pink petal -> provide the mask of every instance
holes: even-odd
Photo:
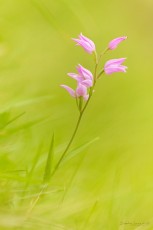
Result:
[[[84,79],[88,79],[92,80],[93,78],[93,76],[91,72],[90,71],[79,64],[77,67],[77,70],[80,75],[84,77]]]
[[[111,65],[119,65],[123,63],[126,59],[127,58],[120,58],[118,59],[112,59],[106,62],[105,64],[105,68],[106,68]]]
[[[79,39],[72,38],[72,40],[76,42],[76,44],[83,47],[85,51],[91,54],[94,50],[95,52],[95,44],[89,39],[81,34],[79,35]]]
[[[77,39],[71,39],[73,40],[77,43],[75,44],[78,45],[84,48],[85,51],[91,54],[93,51],[92,51],[90,46],[87,42]]]
[[[106,74],[111,74],[115,72],[126,72],[126,68],[128,67],[124,66],[120,65],[122,66],[114,66],[116,65],[109,67],[104,69]]]
[[[84,80],[80,82],[81,84],[87,87],[92,87],[93,83],[91,80]]]
[[[73,89],[66,85],[59,85],[62,87],[67,90],[67,91],[72,97],[76,97],[75,92]]]
[[[78,97],[83,96],[83,98],[86,94],[87,96],[87,89],[84,85],[80,84],[79,84],[76,90],[76,94]]]
[[[94,52],[95,50],[95,46],[94,42],[90,39],[86,37],[81,33],[79,36],[79,38],[89,43],[91,47],[93,50]]]
[[[78,74],[74,73],[67,73],[67,75],[76,80],[78,80],[79,76]]]
[[[114,39],[110,42],[108,46],[110,48],[108,49],[115,50],[113,49],[117,48],[118,45],[123,41],[127,39],[127,36],[122,36],[124,37],[119,37]]]
[[[79,39],[72,38],[72,40],[76,42],[76,45],[81,45],[82,47],[82,41]]]
[[[84,41],[80,41],[80,45],[84,48],[84,50],[90,54],[92,54],[93,50],[90,46],[90,44]]]

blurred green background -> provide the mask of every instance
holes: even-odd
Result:
[[[104,230],[153,229],[153,108],[153,79],[152,75],[153,47],[153,0],[99,0],[95,1],[85,0],[0,0],[0,131],[0,229],[81,230]],[[103,76],[96,86],[96,91],[82,121],[79,131],[69,153],[76,153],[75,157],[64,163],[51,181],[48,191],[38,201],[29,216],[26,215],[33,198],[37,197],[42,182],[44,170],[52,134],[55,133],[55,148],[54,165],[66,145],[75,125],[78,114],[75,102],[59,85],[64,83],[74,87],[74,81],[66,76],[67,72],[75,72],[75,66],[79,63],[92,71],[94,68],[92,56],[84,52],[82,48],[75,46],[70,37],[77,37],[80,32],[93,40],[99,53],[105,48],[110,40],[119,36],[127,35],[128,39],[115,50],[105,56],[103,62],[111,58],[127,57],[126,63],[128,70],[127,74],[120,73],[109,76]]]

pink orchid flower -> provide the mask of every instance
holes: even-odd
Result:
[[[82,47],[83,47],[84,50],[90,54],[91,54],[96,50],[95,45],[93,41],[86,37],[81,33],[80,32],[79,39],[72,38],[72,40],[76,42],[76,45],[78,45]]]
[[[79,64],[76,68],[78,72],[78,74],[74,73],[68,73],[68,76],[72,77],[73,79],[77,80],[78,83],[80,83],[88,88],[88,87],[92,87],[93,83],[93,76],[91,72],[90,71]]]
[[[104,67],[104,72],[109,75],[110,74],[111,74],[115,72],[126,72],[127,66],[123,66],[122,63],[127,59],[125,58],[121,58],[117,59],[112,59],[106,62],[105,66]]]
[[[89,96],[87,92],[87,88],[83,85],[79,83],[76,89],[77,90],[74,90],[70,87],[66,85],[61,85],[61,87],[62,87],[67,90],[67,91],[72,97],[77,98],[83,97],[84,100],[87,101]]]
[[[111,51],[112,50],[116,49],[119,44],[123,41],[127,39],[127,36],[122,36],[124,37],[119,37],[114,39],[109,43],[108,47]]]

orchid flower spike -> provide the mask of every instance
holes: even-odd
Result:
[[[86,37],[81,33],[80,34],[78,39],[72,38],[72,40],[76,42],[76,45],[83,47],[84,50],[90,54],[91,54],[96,51],[95,45],[93,41]]]
[[[72,97],[77,98],[83,97],[84,100],[87,101],[89,96],[88,91],[87,93],[87,88],[83,85],[80,83],[78,83],[78,85],[76,89],[77,90],[74,90],[70,87],[66,85],[61,85],[61,87],[62,87],[67,90],[67,91]]]
[[[117,59],[112,59],[106,62],[105,66],[104,67],[104,72],[109,75],[110,74],[111,74],[115,72],[126,72],[127,66],[123,66],[122,63],[127,59],[125,58],[121,58]]]
[[[78,72],[78,74],[74,73],[68,73],[68,76],[72,77],[73,79],[77,80],[78,83],[80,83],[88,88],[88,87],[92,87],[93,85],[93,76],[91,72],[87,69],[83,67],[83,66],[79,64],[76,68]]]
[[[123,41],[127,39],[127,36],[122,36],[124,37],[119,37],[114,39],[109,43],[108,47],[111,51],[112,50],[116,49],[119,44]]]

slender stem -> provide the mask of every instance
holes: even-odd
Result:
[[[97,81],[94,81],[94,85],[93,86],[90,90],[89,97],[85,105],[84,104],[84,108],[82,110],[82,114],[83,114],[86,108],[89,103],[89,102],[91,99],[93,92],[96,82]]]
[[[104,73],[104,69],[102,69],[99,73],[97,77],[97,79]]]
[[[97,77],[97,70],[101,57],[108,51],[108,47],[104,52],[100,54],[99,58],[98,58],[96,50],[94,53],[95,57],[95,69],[94,73],[93,86],[90,88],[89,97],[82,110],[82,104],[79,105],[77,97],[76,99],[76,103],[79,110],[80,108],[80,114],[78,119],[73,133],[68,144],[60,158],[53,171],[51,175],[52,176],[53,176],[59,167],[61,163],[66,155],[75,137],[77,132],[83,115],[91,99],[95,85],[97,80],[104,71],[103,70],[101,70]],[[36,198],[32,203],[32,204],[27,213],[27,218],[29,217],[32,211],[40,198],[40,197],[43,193],[47,187],[47,184],[45,184],[41,190]]]
[[[76,104],[78,109],[79,109],[78,98],[76,96]]]
[[[89,97],[86,103],[83,108],[82,110],[81,106],[82,107],[81,105],[79,106],[77,99],[76,102],[78,107],[80,107],[80,113],[78,120],[75,127],[74,131],[66,148],[61,156],[54,169],[51,175],[52,176],[53,176],[59,167],[71,145],[75,137],[81,121],[83,115],[85,110],[86,110],[87,107],[92,96],[94,88],[96,83],[97,77],[97,71],[98,65],[102,56],[105,54],[108,49],[108,47],[99,57],[98,59],[97,53],[96,51],[94,52],[95,62],[95,66],[93,86],[90,88]]]
[[[109,51],[109,48],[106,48],[99,56],[98,63],[98,65],[103,55],[108,51]]]
[[[99,63],[98,58],[96,50],[94,53],[95,59],[95,65],[94,78],[94,83],[95,85],[96,79],[97,73],[96,75],[97,71],[98,63]]]
[[[80,122],[83,114],[83,112],[80,112],[80,114],[76,125],[74,131],[70,140],[67,146],[58,162],[55,167],[52,173],[52,177],[53,176],[55,172],[56,172],[65,156],[74,138],[76,134],[79,127]]]

